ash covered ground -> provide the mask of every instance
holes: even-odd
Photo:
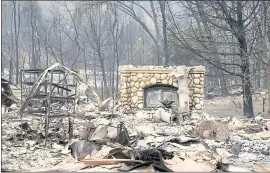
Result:
[[[30,170],[38,168],[49,168],[64,162],[68,162],[72,160],[70,153],[65,144],[59,144],[59,140],[54,139],[58,137],[54,136],[49,141],[49,147],[44,149],[44,139],[36,139],[40,137],[36,134],[26,134],[19,126],[20,124],[19,117],[16,112],[14,114],[4,115],[2,117],[2,169],[11,170]],[[108,124],[108,122],[115,126],[122,121],[131,135],[139,132],[143,132],[145,136],[144,139],[139,140],[137,147],[143,149],[154,147],[161,144],[164,136],[161,134],[170,135],[186,135],[188,131],[195,127],[202,120],[191,119],[187,120],[180,125],[170,124],[164,122],[154,123],[151,116],[143,113],[133,114],[129,114],[119,113],[116,117],[110,118],[102,116],[91,120],[92,123],[96,126],[99,124]],[[269,135],[261,138],[252,140],[245,136],[246,132],[242,130],[239,130],[229,133],[229,142],[217,142],[213,140],[203,140],[208,146],[210,150],[217,148],[221,148],[227,151],[228,163],[229,165],[233,165],[253,171],[253,164],[257,163],[266,167],[270,168],[270,148]],[[225,98],[208,101],[206,101],[206,110],[214,121],[227,121],[228,117],[236,117],[240,118],[231,107],[230,102]],[[172,145],[168,143],[161,146],[161,148],[167,151],[179,153],[179,151],[200,148],[204,147],[201,143],[193,144],[186,146]],[[74,134],[79,136],[88,120],[75,119],[74,128]],[[28,123],[32,128],[32,117],[24,117],[25,120],[29,119]],[[105,167],[100,171],[116,171],[118,170]],[[256,124],[262,127],[267,121],[267,116],[266,119]],[[223,115],[217,112],[221,110],[220,107],[227,111],[223,111]],[[248,123],[255,120],[243,120],[243,122]],[[60,132],[63,136],[67,133],[64,132]],[[254,105],[260,105],[259,101]],[[97,168],[92,171],[98,171]],[[222,102],[224,106],[220,106]]]

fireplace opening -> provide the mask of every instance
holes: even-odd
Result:
[[[144,89],[144,107],[147,108],[155,108],[160,107],[163,105],[159,102],[162,101],[166,100],[170,101],[174,101],[175,102],[171,105],[175,106],[178,105],[178,95],[177,90],[179,90],[175,87],[170,85],[161,84],[157,84],[148,87]]]

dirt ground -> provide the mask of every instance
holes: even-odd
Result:
[[[232,98],[226,97],[218,97],[213,99],[207,100],[205,100],[205,109],[208,114],[213,116],[222,117],[236,117],[243,118],[243,113],[242,108],[236,108],[231,99]],[[255,116],[263,112],[263,103],[262,98],[257,98],[259,99],[253,99],[253,103],[254,113]],[[242,105],[242,96],[238,96],[236,99],[236,101]],[[267,111],[268,109],[268,103],[266,100],[265,110]],[[270,116],[266,114],[264,117],[266,118],[270,118]]]
[[[269,158],[257,151],[253,152],[250,150],[253,148],[261,148],[266,147],[265,143],[269,143],[269,139],[268,141],[259,140],[255,140],[253,141],[246,141],[244,142],[245,148],[240,153],[238,157],[230,157],[230,162],[234,165],[235,165],[247,168],[251,168],[254,162],[258,162],[264,164],[264,165],[269,167],[270,165],[270,161],[265,159]],[[233,103],[231,98],[229,97],[218,97],[213,99],[207,100],[205,100],[205,109],[208,114],[212,116],[221,117],[231,117],[244,118],[242,108],[236,108],[236,107]],[[254,115],[257,116],[258,114],[263,112],[263,102],[262,98],[254,99],[253,97],[253,101]],[[235,100],[242,105],[242,96],[238,96]],[[263,114],[263,118],[269,119],[270,115],[266,113],[267,114]],[[266,100],[265,107],[266,112],[268,109],[268,103]],[[233,132],[231,135],[231,139],[234,139],[234,135]],[[238,143],[236,141],[236,143],[232,142],[234,144]],[[231,146],[227,147],[231,149]],[[244,152],[246,151],[251,151],[249,152]],[[270,148],[267,150],[270,151]]]

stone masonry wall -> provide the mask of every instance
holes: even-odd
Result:
[[[119,69],[121,76],[121,86],[120,90],[121,96],[120,100],[122,106],[127,105],[133,108],[137,108],[142,109],[144,106],[144,88],[157,84],[164,84],[171,85],[178,88],[178,79],[174,76],[170,74],[170,73],[177,68],[172,66],[165,68],[161,66],[143,66],[139,67],[131,66],[120,66]],[[193,109],[200,110],[204,109],[203,99],[204,97],[204,92],[203,88],[204,84],[204,78],[205,68],[202,66],[197,66],[193,67],[187,67],[187,71],[188,75],[189,83],[190,108],[191,110]]]

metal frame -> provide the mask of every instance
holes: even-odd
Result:
[[[21,69],[21,90],[22,94],[21,98],[21,102],[27,102],[27,109],[24,109],[21,113],[21,118],[25,114],[33,116],[40,117],[42,123],[42,118],[45,118],[45,148],[47,145],[48,131],[51,120],[57,118],[61,119],[68,116],[69,122],[68,132],[70,140],[73,136],[73,122],[70,117],[70,113],[75,114],[75,105],[77,85],[76,74],[66,74],[66,71],[62,69],[53,69],[48,72],[45,78],[40,84],[32,97],[26,99],[27,94],[28,95],[31,88],[39,78],[40,74],[45,71],[42,69],[33,69],[25,70]],[[71,104],[69,107],[70,109],[66,111],[61,111],[60,108],[64,105],[68,105]],[[26,80],[27,73],[29,77],[29,81]],[[67,80],[70,75],[73,80]],[[71,90],[76,92],[74,94],[70,94]]]

